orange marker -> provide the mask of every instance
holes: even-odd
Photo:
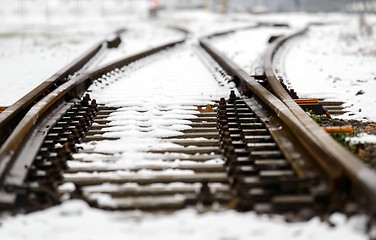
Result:
[[[315,105],[319,104],[319,100],[317,99],[295,99],[295,102],[299,105]]]
[[[324,129],[327,133],[332,134],[340,133],[345,134],[353,134],[354,132],[354,130],[352,126],[348,125],[349,126],[336,126],[324,127]]]

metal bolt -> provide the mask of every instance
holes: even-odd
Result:
[[[71,151],[71,152],[75,153],[79,152],[78,151],[75,145],[75,140],[73,136],[74,135],[69,135],[67,140],[67,144]]]
[[[236,96],[234,91],[233,89],[230,93],[229,99],[228,102],[230,103],[234,103],[235,102],[237,97]]]
[[[224,98],[221,98],[220,100],[218,109],[221,110],[226,110],[226,102]]]

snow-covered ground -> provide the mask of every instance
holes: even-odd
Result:
[[[0,105],[9,105],[54,73],[72,59],[78,56],[93,43],[107,36],[107,34],[119,28],[133,27],[129,33],[124,33],[123,38],[125,39],[122,51],[126,54],[151,46],[148,40],[155,34],[158,41],[170,40],[179,36],[168,30],[162,30],[161,25],[166,24],[177,25],[191,30],[196,37],[235,27],[251,26],[258,21],[271,21],[288,22],[298,28],[308,21],[318,21],[325,15],[278,15],[256,16],[244,15],[230,15],[226,16],[200,11],[185,11],[181,13],[167,11],[161,14],[159,19],[147,20],[148,1],[128,1],[130,5],[117,8],[110,7],[117,1],[84,1],[76,5],[74,1],[55,0],[46,2],[42,0],[26,1],[0,0],[0,4],[10,6],[0,10],[0,80],[1,92]],[[348,220],[341,214],[331,215],[330,221],[338,225],[334,228],[316,218],[308,222],[291,224],[285,223],[281,217],[259,216],[253,213],[238,213],[233,211],[215,212],[200,214],[193,209],[189,209],[170,214],[149,214],[138,212],[110,212],[89,208],[83,201],[67,201],[61,205],[47,210],[26,215],[4,216],[0,217],[0,239],[83,239],[142,239],[146,238],[169,239],[272,239],[276,238],[291,239],[367,239],[364,228],[365,220],[362,216]],[[269,33],[260,33],[263,40],[253,37],[251,31],[237,34],[250,38],[240,44],[246,47],[257,46],[263,47]],[[331,21],[338,21],[342,16],[332,15]],[[159,80],[167,80],[177,76],[169,76],[165,79],[163,73]],[[86,36],[81,40],[76,37],[76,32]],[[150,32],[146,31],[147,24],[153,24]],[[153,95],[150,99],[164,100]],[[262,51],[248,53],[259,55]],[[248,59],[243,66],[253,61]],[[110,59],[119,57],[116,53]],[[162,93],[165,86],[159,86]],[[138,79],[145,77],[141,73]],[[133,48],[128,51],[127,46]],[[245,56],[245,52],[238,55]],[[91,6],[88,10],[85,6]]]
[[[323,98],[344,101],[350,112],[345,116],[358,119],[376,120],[376,114],[373,110],[373,105],[376,101],[372,96],[376,86],[376,71],[374,67],[376,62],[376,34],[374,24],[375,20],[374,16],[367,16],[371,23],[363,28],[359,28],[359,16],[346,16],[330,15],[324,21],[330,25],[324,26],[311,26],[308,34],[293,41],[284,48],[282,59],[277,59],[277,71],[286,81],[290,87],[295,89],[300,97],[307,98]],[[271,36],[287,34],[299,30],[300,24],[294,24],[294,17],[284,19],[291,24],[292,28],[258,28],[246,30],[216,38],[212,41],[216,47],[232,59],[250,74],[254,73],[255,67],[259,66],[264,52],[268,45],[268,40]],[[303,23],[318,22],[321,20],[306,16]],[[366,35],[366,31],[370,31],[370,35]]]
[[[167,11],[160,14],[160,18],[159,21],[166,24],[172,24],[184,28],[188,30],[197,37],[200,37],[211,34],[215,32],[219,32],[242,27],[253,26],[256,22],[254,18],[251,18],[247,15],[229,15],[225,17],[221,14],[213,13],[208,14],[208,12],[201,10],[191,11],[193,10],[185,10],[177,12],[171,12]]]
[[[311,26],[307,34],[288,42],[278,54],[275,60],[276,72],[282,77],[289,88],[293,88],[301,98],[322,98],[328,100],[343,101],[348,112],[336,117],[346,119],[366,120],[376,121],[376,113],[374,109],[376,102],[374,93],[376,89],[376,72],[375,68],[376,62],[376,29],[374,24],[376,20],[375,15],[365,15],[364,24],[360,24],[360,17],[356,15],[336,15],[330,14],[324,19],[320,19],[318,14],[316,20],[313,16],[300,15],[302,21],[296,21],[298,16],[294,15],[285,18],[285,22],[289,22],[292,28],[283,30],[270,28],[252,29],[242,31],[216,38],[212,41],[214,45],[232,59],[250,74],[259,74],[256,68],[262,64],[262,56],[264,51],[268,46],[267,40],[270,36],[284,34],[294,31],[300,30],[303,24],[312,23],[321,22],[327,24],[322,26]],[[370,136],[366,134],[361,134],[350,141],[375,142],[375,136]],[[278,22],[278,18],[271,16],[274,20]]]
[[[83,7],[79,8],[71,1],[61,1],[57,0],[49,1],[38,0],[34,1],[18,1],[0,0],[1,6],[8,6],[0,9],[0,69],[1,77],[0,82],[1,86],[0,91],[0,106],[9,106],[83,53],[98,42],[107,38],[109,34],[118,29],[124,27],[125,23],[131,24],[135,18],[145,17],[146,12],[140,16],[134,15],[123,17],[119,15],[111,15],[115,10],[109,13],[93,15],[97,9],[93,6],[88,10]],[[79,12],[73,11],[76,7]]]
[[[323,98],[344,101],[348,111],[350,112],[341,117],[361,120],[364,119],[376,121],[376,113],[374,109],[376,102],[375,94],[376,88],[376,29],[374,25],[375,20],[374,16],[369,16],[366,20],[371,22],[363,28],[359,26],[359,20],[358,16],[354,16],[345,21],[337,24],[326,26],[312,26],[307,35],[298,39],[288,46],[285,54],[284,65],[280,66],[282,72],[286,73],[284,77],[292,88],[294,88],[300,97],[307,98]]]
[[[57,26],[53,28],[38,28],[40,27],[5,29],[0,27],[0,62],[1,84],[0,93],[1,97],[0,106],[9,106],[30,91],[43,81],[46,80],[82,53],[99,41],[107,33],[96,33],[82,29],[78,29],[73,26],[67,29],[63,26]],[[79,37],[76,33],[80,33]]]
[[[211,41],[217,49],[219,49],[238,64],[249,74],[253,75],[262,74],[262,67],[264,52],[268,45],[268,41],[270,37],[275,36],[287,34],[293,30],[289,28],[273,27],[264,27],[262,28],[253,28],[248,30],[240,31],[219,37],[215,38]]]
[[[196,173],[192,170],[184,170],[173,168],[181,164],[223,164],[223,159],[214,157],[206,162],[196,163],[192,161],[179,160],[179,158],[190,157],[183,154],[170,153],[171,155],[151,152],[172,148],[183,148],[169,139],[161,139],[165,137],[175,137],[183,134],[182,130],[190,129],[191,119],[196,118],[199,113],[197,106],[211,104],[222,97],[227,97],[234,84],[228,82],[222,77],[215,78],[200,60],[200,52],[188,45],[184,45],[130,65],[121,69],[121,72],[100,83],[94,84],[89,88],[90,94],[100,104],[119,108],[116,112],[111,114],[107,119],[112,122],[104,129],[104,137],[120,138],[114,141],[97,141],[81,144],[84,153],[76,156],[74,160],[67,163],[72,169],[76,167],[89,169],[94,166],[100,166],[110,170],[113,166],[117,171],[107,172],[98,172],[94,177],[99,178],[114,179],[128,177],[142,177],[146,178],[168,176],[192,176]],[[135,199],[131,197],[115,200],[106,195],[92,194],[88,191],[89,199],[98,199],[101,206],[107,207],[121,205],[127,205]],[[79,172],[70,174],[64,174],[65,181],[69,182],[75,179],[93,178],[91,174]],[[117,156],[117,160],[97,159],[98,153],[112,154]],[[167,169],[154,171],[147,166],[164,165]],[[167,201],[183,201],[184,197],[176,194]],[[162,201],[167,197],[155,197],[151,202]],[[146,169],[132,171],[142,166],[146,165]],[[173,162],[168,156],[176,158]],[[144,201],[150,203],[150,197]],[[87,189],[82,189],[85,195]],[[137,187],[144,190],[143,186]],[[190,145],[191,149],[196,147]]]
[[[374,95],[376,88],[376,72],[375,68],[376,60],[376,29],[374,24],[376,20],[375,16],[367,15],[365,19],[367,23],[364,27],[359,27],[359,15],[335,15],[329,14],[324,19],[320,19],[320,14],[315,17],[308,15],[294,15],[281,18],[275,15],[268,19],[258,17],[259,22],[263,20],[289,23],[292,28],[258,28],[241,31],[213,39],[212,42],[216,48],[220,50],[233,60],[250,74],[254,73],[256,67],[261,66],[263,53],[268,46],[268,41],[271,36],[287,34],[298,30],[309,22],[322,22],[328,24],[324,26],[311,26],[307,34],[287,44],[282,51],[281,57],[276,60],[276,69],[290,87],[294,89],[301,98],[324,98],[330,100],[344,101],[348,111],[342,118],[376,120],[376,113],[373,109],[376,102]]]
[[[77,6],[74,1],[54,0],[50,1],[40,0],[35,0],[32,5],[30,1],[19,1],[1,0],[0,4],[9,6],[0,11],[0,71],[1,75],[0,84],[4,87],[0,88],[0,106],[8,106],[12,104],[98,42],[106,38],[119,29],[128,29],[120,35],[123,41],[119,50],[112,50],[96,65],[109,63],[121,57],[125,57],[160,44],[180,39],[184,34],[166,27],[171,26],[179,26],[187,29],[198,35],[211,33],[245,25],[254,24],[251,20],[242,20],[230,18],[226,20],[219,14],[208,14],[203,11],[186,12],[179,14],[167,10],[161,13],[159,19],[149,19],[148,14],[149,2],[145,0],[141,1],[126,1],[118,7],[114,7],[116,0],[103,2],[97,0],[89,1],[79,1]]]
[[[174,240],[178,239],[187,240],[197,239],[202,240],[206,239],[219,240],[244,240],[248,239],[263,240],[277,239],[290,240],[325,240],[338,239],[367,240],[366,236],[362,234],[365,218],[354,218],[349,221],[341,214],[333,214],[330,219],[338,227],[331,227],[316,218],[304,223],[298,223],[286,224],[281,217],[259,216],[253,213],[240,213],[233,211],[215,212],[199,214],[193,208],[169,214],[152,214],[137,212],[108,212],[91,208],[81,201],[70,201],[59,206],[40,212],[3,219],[0,229],[0,238],[8,240],[38,240],[42,239],[71,240],[100,240],[107,239],[116,240],[125,239],[129,240],[152,239],[159,239]]]
[[[376,114],[375,110],[376,100],[375,96],[376,86],[376,29],[375,27],[376,17],[372,15],[367,15],[363,20],[358,16],[347,17],[347,20],[339,22],[337,24],[325,26],[311,26],[307,34],[287,44],[281,58],[277,60],[277,71],[285,80],[288,87],[293,88],[301,98],[323,98],[328,100],[343,101],[348,112],[338,117],[344,119],[354,119],[362,121],[376,121]],[[376,143],[376,136],[364,133],[360,133],[353,137],[348,139],[351,144],[362,143]]]
[[[166,43],[183,39],[185,35],[184,33],[164,26],[150,21],[140,23],[134,23],[131,25],[127,25],[125,31],[120,35],[122,42],[119,48],[110,50],[106,57],[102,60],[100,64],[104,64],[109,63],[120,58],[124,58],[145,50],[146,49],[156,47]]]
[[[41,83],[100,41],[106,39],[116,30],[138,24],[140,19],[145,20],[148,15],[148,1],[144,0],[123,2],[114,0],[110,1],[100,1],[96,0],[90,1],[50,0],[20,1],[0,0],[0,6],[7,6],[0,9],[0,71],[1,75],[0,106],[8,106],[12,104]],[[154,44],[146,44],[142,37],[131,33],[123,44],[134,50],[129,50],[130,54],[153,45]],[[166,32],[157,27],[154,34],[157,39],[166,36]],[[110,54],[105,57],[105,61],[115,60],[118,56]],[[136,46],[135,42],[140,42]]]

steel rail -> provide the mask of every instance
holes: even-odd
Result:
[[[365,209],[372,214],[376,214],[376,208],[374,204],[376,200],[376,177],[375,173],[359,161],[356,157],[346,150],[336,142],[311,119],[307,115],[295,102],[289,95],[275,76],[272,65],[272,60],[276,50],[283,43],[287,41],[287,38],[280,39],[274,43],[272,48],[268,49],[265,58],[265,71],[268,82],[274,93],[269,92],[235,63],[218,50],[210,43],[207,37],[200,40],[201,45],[221,66],[228,74],[232,76],[240,92],[246,95],[255,95],[269,108],[277,115],[286,126],[290,128],[306,150],[319,165],[326,175],[329,187],[326,191],[327,195],[332,191],[337,192],[339,189],[351,192],[352,194]],[[299,32],[292,36],[298,36],[304,32]]]
[[[376,200],[376,174],[364,164],[354,155],[339,144],[306,114],[296,103],[282,86],[280,82],[277,78],[274,69],[273,60],[275,55],[280,48],[293,39],[306,33],[309,29],[308,27],[291,35],[279,39],[272,44],[265,54],[264,63],[265,74],[270,87],[276,95],[292,112],[301,123],[307,129],[317,145],[319,145],[324,152],[325,150],[326,157],[319,159],[320,163],[324,165],[327,161],[331,161],[335,164],[336,168],[342,168],[347,179],[351,182],[352,186],[351,190],[356,193],[360,192],[361,195],[356,197],[364,197],[367,204],[366,208],[374,214],[376,210],[376,206],[374,204]],[[329,170],[327,174],[331,174]]]
[[[61,104],[66,103],[75,98],[80,98],[95,79],[110,71],[120,68],[140,59],[184,42],[186,38],[162,45],[146,51],[116,61],[92,71],[71,79],[58,87],[33,106],[30,109],[15,128],[0,149],[0,205],[3,208],[12,207],[16,199],[16,194],[7,192],[7,186],[13,187],[21,185],[25,179],[29,169],[33,162],[35,155],[29,154],[30,156],[23,154],[21,159],[20,154],[24,146],[29,142],[35,140],[30,138],[36,125],[44,119],[47,115]],[[47,132],[48,128],[43,130]]]
[[[206,49],[213,58],[218,61],[221,66],[227,73],[233,77],[238,89],[239,89],[242,94],[246,95],[250,94],[250,95],[254,94],[274,112],[286,125],[292,129],[296,129],[295,133],[304,140],[306,135],[308,134],[306,130],[295,117],[288,107],[274,95],[257,82],[254,78],[250,76],[236,64],[231,60],[221,53],[211,44],[206,40],[202,39],[200,43],[204,49]],[[335,178],[339,178],[340,172],[335,170],[332,175]],[[312,150],[313,154],[317,149],[313,149],[311,145],[306,142],[308,146],[306,147]],[[331,169],[331,166],[325,166],[326,168]],[[303,143],[306,141],[302,141]]]
[[[103,40],[96,44],[80,56],[64,67],[52,76],[43,82],[15,103],[10,106],[0,114],[0,145],[2,144],[32,106],[38,101],[44,97],[47,93],[52,91],[65,82],[71,76],[81,69],[93,59],[98,53],[106,48],[113,48],[118,46],[120,42],[119,34],[125,30],[118,30],[112,39]]]

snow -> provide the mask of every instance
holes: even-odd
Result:
[[[187,164],[193,167],[205,164],[223,163],[223,159],[217,159],[216,154],[208,158],[212,161],[204,162],[184,161],[180,159],[189,157],[189,154],[175,153],[160,153],[164,149],[195,149],[195,146],[179,146],[169,139],[161,139],[167,137],[176,137],[183,134],[181,130],[190,128],[189,124],[197,117],[198,111],[196,106],[211,104],[223,97],[227,97],[234,84],[228,83],[226,78],[208,69],[201,61],[203,52],[187,44],[183,44],[116,70],[99,78],[89,89],[92,98],[96,99],[97,103],[119,108],[106,119],[111,121],[104,129],[103,137],[117,138],[117,140],[96,141],[80,144],[81,152],[74,155],[75,159],[68,162],[72,172],[64,174],[64,186],[59,187],[67,199],[73,187],[65,185],[70,182],[76,183],[88,180],[114,182],[129,182],[143,180],[175,179],[182,181],[196,177],[200,177],[200,173],[188,169],[180,168]],[[159,204],[169,204],[183,206],[186,196],[177,194],[170,198],[166,197],[136,197],[128,196],[121,198],[111,198],[107,193],[87,192],[84,188],[83,193],[89,199],[94,200],[102,207],[134,208]],[[204,178],[213,179],[226,179],[226,173],[222,171],[213,173],[207,173]],[[90,172],[84,172],[87,168]],[[144,185],[138,188],[144,189]],[[116,153],[116,157],[111,156]]]
[[[136,52],[162,42],[181,38],[182,34],[163,26],[171,23],[189,29],[196,37],[236,27],[253,26],[259,21],[271,21],[288,22],[295,28],[300,27],[309,21],[316,21],[328,16],[319,14],[312,15],[302,14],[288,15],[282,14],[253,16],[245,14],[231,14],[227,16],[200,11],[186,11],[179,13],[167,11],[161,14],[160,19],[146,20],[148,1],[126,1],[118,8],[114,8],[115,0],[101,1],[74,1],[52,0],[47,2],[42,0],[26,1],[0,0],[2,4],[10,7],[0,9],[0,52],[1,94],[0,105],[11,104],[97,42],[119,28],[126,28],[130,30],[121,34],[124,41],[119,51],[111,51],[102,64],[122,56]],[[149,58],[121,70],[119,74],[108,79],[114,84],[102,91],[100,84],[92,87],[92,96],[102,103],[121,108],[119,112],[111,116],[112,121],[106,129],[106,136],[119,137],[117,141],[104,141],[82,144],[83,152],[74,155],[76,161],[67,163],[73,167],[115,167],[124,169],[109,177],[134,176],[136,167],[161,163],[166,155],[147,152],[151,149],[165,149],[177,145],[159,138],[166,136],[176,136],[191,123],[191,119],[197,111],[196,105],[205,105],[227,95],[232,85],[218,86],[218,82],[227,80],[214,75],[199,62],[201,52],[182,45],[183,50],[174,55],[174,50],[165,52],[163,58]],[[202,213],[193,208],[171,213],[147,213],[138,211],[120,212],[111,212],[90,208],[84,201],[70,200],[52,208],[34,213],[0,217],[0,239],[92,239],[140,239],[152,237],[158,239],[272,239],[280,238],[287,239],[367,239],[364,229],[366,218],[360,216],[347,219],[341,214],[334,214],[329,218],[337,227],[332,227],[316,218],[307,222],[287,224],[281,216],[257,215],[253,212],[239,213],[232,210]],[[233,55],[240,62],[246,61],[244,67],[257,60],[266,45],[265,41],[275,30],[271,28],[264,30],[249,30],[235,34],[240,43],[236,45],[238,54]],[[95,192],[140,187],[132,182],[122,185],[106,184],[83,189],[95,198]],[[186,154],[170,154],[179,160],[164,163],[171,166],[178,166],[188,163],[180,160]],[[60,191],[68,194],[76,189],[73,183],[67,182],[59,187]],[[144,176],[158,174],[188,174],[180,170],[163,172],[143,171]],[[183,187],[199,189],[201,184],[181,184],[169,186],[175,188]],[[231,35],[222,38],[223,49],[227,52]],[[143,84],[141,88],[128,87],[128,82],[138,82]],[[213,159],[203,163],[221,163],[222,159],[217,159],[213,155]],[[257,52],[241,49],[257,45]],[[338,21],[342,16],[331,15],[330,21]],[[143,110],[147,117],[137,115],[135,111]],[[171,113],[167,117],[161,113],[167,110]],[[152,45],[149,40],[153,38],[157,41]],[[106,195],[98,196],[106,202]],[[191,38],[191,43],[197,42],[197,38]],[[140,105],[140,98],[147,100]],[[227,188],[223,184],[216,188]],[[180,88],[187,89],[183,94]],[[115,95],[109,92],[116,89]],[[248,53],[252,59],[246,59]],[[144,71],[138,71],[142,65]],[[181,75],[182,70],[188,74]],[[158,184],[151,187],[162,187]],[[77,32],[82,38],[77,38]],[[203,164],[195,162],[189,164]]]
[[[106,64],[118,59],[133,55],[146,49],[155,47],[159,46],[168,42],[176,41],[180,40],[184,38],[184,34],[176,30],[170,29],[153,22],[149,22],[147,23],[134,23],[131,25],[127,26],[126,31],[119,35],[121,36],[122,42],[118,49],[111,49],[107,56],[101,61],[101,64]]]
[[[153,154],[151,151],[178,147],[179,146],[161,138],[178,136],[183,134],[181,130],[189,128],[190,120],[197,118],[198,111],[193,109],[198,105],[206,105],[227,96],[234,84],[228,83],[223,79],[215,79],[209,70],[202,64],[198,55],[203,54],[187,45],[182,45],[175,48],[137,62],[121,69],[109,79],[96,83],[90,87],[91,95],[99,104],[104,104],[108,106],[119,107],[119,111],[110,115],[107,119],[111,121],[105,129],[104,137],[115,137],[120,139],[113,141],[103,141],[80,144],[83,150],[90,150],[94,152],[121,154],[120,158],[116,159],[111,163],[102,158],[96,159],[90,154],[75,155],[79,160],[80,166],[92,166],[84,159],[92,159],[97,166],[106,161],[105,165],[128,169],[136,168],[141,165],[160,164],[166,154]],[[194,172],[186,170],[171,169],[163,171],[140,170],[136,172],[120,171],[113,173],[104,172],[95,175],[99,177],[109,177],[138,176],[165,176],[169,174],[180,175],[194,174]],[[67,182],[71,178],[86,177],[81,173],[65,174]],[[103,88],[108,82],[112,82],[112,84]],[[78,165],[71,161],[69,165]],[[165,165],[170,163],[165,161]]]
[[[356,137],[347,138],[346,140],[348,140],[351,145],[354,145],[360,143],[371,143],[375,144],[376,142],[376,135],[372,135],[364,133],[360,133],[362,134],[357,134]]]
[[[376,63],[376,55],[375,43],[376,39],[374,23],[376,21],[375,16],[369,15],[365,17],[365,26],[360,27],[359,16],[355,15],[330,15],[325,20],[326,25],[320,26],[311,26],[307,34],[288,42],[278,54],[274,63],[276,67],[276,73],[284,79],[284,83],[290,88],[294,89],[300,98],[316,98],[343,102],[347,112],[338,118],[376,121],[376,113],[374,109],[376,101],[373,94],[376,90],[376,71],[374,67]],[[291,29],[271,28],[258,28],[241,31],[213,39],[212,43],[251,75],[259,75],[261,71],[263,51],[268,47],[267,39],[274,35],[284,35],[298,30],[304,25],[296,23],[296,14],[285,20],[291,24]],[[320,22],[312,17],[306,16],[298,23]],[[361,137],[362,141],[367,139],[373,142],[372,137]]]
[[[375,52],[375,28],[372,23],[376,21],[374,16],[366,16],[366,22],[370,20],[369,28],[373,29],[370,36],[365,35],[366,28],[359,28],[358,15],[335,15],[329,14],[325,19],[326,26],[311,26],[307,35],[298,38],[285,46],[276,61],[277,73],[282,76],[288,86],[296,91],[301,98],[323,98],[329,100],[344,101],[348,111],[342,118],[376,120],[376,114],[373,108],[376,101],[373,96],[376,86],[376,72],[374,68],[376,63]],[[321,16],[299,15],[293,15],[283,20],[293,26],[289,29],[285,28],[257,28],[245,30],[215,38],[211,41],[215,47],[223,52],[250,74],[256,74],[260,72],[257,68],[261,67],[263,54],[268,45],[268,40],[271,36],[287,34],[296,31],[309,22],[319,22]],[[282,19],[272,15],[268,22]],[[297,21],[298,17],[303,17],[302,21]],[[258,18],[258,22],[265,19]]]
[[[294,88],[300,97],[307,98],[322,98],[340,101],[344,101],[349,113],[344,114],[341,118],[376,120],[376,114],[374,110],[374,105],[376,101],[374,97],[374,93],[376,89],[376,71],[374,67],[376,63],[375,52],[375,35],[366,36],[360,32],[358,24],[358,17],[348,17],[346,21],[334,25],[315,27],[311,27],[307,36],[301,38],[294,41],[293,45],[289,45],[285,58],[285,64],[280,67],[290,87]]]
[[[30,28],[12,29],[14,30],[0,28],[0,61],[1,83],[0,94],[2,97],[0,101],[0,105],[7,106],[13,103],[30,91],[40,83],[47,79],[65,66],[69,62],[83,53],[83,49],[88,50],[87,44],[92,46],[103,37],[89,32],[82,31],[79,37],[75,34],[78,29],[71,29],[67,30],[59,27],[55,29],[49,28],[42,29]],[[38,58],[37,64],[31,64]],[[14,84],[18,82],[21,84]]]
[[[173,109],[177,105],[187,106],[205,105],[224,96],[227,96],[229,92],[229,87],[220,87],[211,74],[200,61],[195,52],[183,46],[183,51],[179,50],[174,50],[165,52],[157,56],[153,56],[143,61],[142,64],[136,63],[123,69],[124,73],[114,83],[102,90],[100,85],[91,87],[92,92],[91,94],[97,101],[110,106],[122,107],[132,105],[132,107],[137,106],[149,111],[133,115],[127,114],[127,109],[120,111],[121,119],[125,119],[134,118],[139,120],[146,119],[180,119],[195,118],[195,116],[181,111],[177,112],[170,111],[162,115],[160,109]],[[138,65],[143,66],[143,71],[139,71]],[[117,120],[117,116],[110,116],[110,119]],[[158,118],[150,118],[150,115],[154,115]],[[137,82],[139,84],[128,84]],[[210,82],[205,79],[212,79]],[[184,88],[184,92],[180,91]],[[142,65],[149,64],[146,66]]]
[[[0,90],[0,106],[8,106],[14,103],[41,83],[46,80],[94,45],[110,36],[113,32],[125,28],[130,30],[121,34],[123,42],[120,46],[120,51],[110,50],[108,54],[97,61],[94,66],[102,65],[113,61],[121,57],[128,56],[160,44],[180,39],[183,34],[171,29],[162,26],[147,19],[147,8],[148,4],[146,0],[123,3],[115,8],[116,0],[105,1],[91,0],[97,3],[90,2],[79,2],[77,7],[76,2],[59,0],[51,0],[47,2],[43,0],[25,1],[19,1],[1,0],[1,4],[9,6],[0,12],[0,68],[2,88]],[[139,19],[144,19],[144,23],[139,23]],[[17,81],[21,84],[13,84]]]
[[[267,27],[263,28],[255,28],[247,30],[237,32],[226,35],[219,37],[213,38],[211,41],[217,49],[219,49],[241,67],[249,74],[254,75],[261,71],[262,71],[262,64],[263,60],[264,52],[268,46],[268,42],[270,37],[284,35],[292,31],[292,30],[288,28],[272,27]]]
[[[191,11],[193,10],[183,10],[176,12],[166,12],[165,14],[161,14],[161,18],[159,21],[163,23],[170,24],[172,23],[176,26],[178,26],[188,30],[192,33],[198,37],[205,36],[216,32],[230,30],[234,28],[253,26],[256,24],[256,21],[248,16],[244,15],[244,17],[236,15],[232,16],[230,15],[224,19],[223,14],[213,13],[208,14],[208,12],[203,10]]]
[[[332,215],[330,220],[339,226],[333,228],[316,218],[304,223],[296,223],[286,224],[282,218],[277,216],[256,215],[255,213],[240,213],[233,211],[199,213],[192,209],[188,209],[169,214],[161,213],[142,213],[137,211],[127,212],[109,212],[89,208],[84,201],[75,200],[66,202],[59,206],[47,210],[26,215],[20,215],[8,218],[2,222],[0,233],[0,239],[24,239],[48,239],[52,237],[57,240],[64,239],[77,240],[88,239],[92,240],[107,239],[147,239],[151,238],[160,239],[211,239],[215,240],[232,239],[240,240],[251,239],[265,240],[283,238],[284,240],[307,239],[313,240],[317,239],[345,239],[360,240],[367,239],[364,235],[357,233],[354,229],[361,231],[365,220],[360,217],[347,220],[343,215],[337,214]]]
[[[375,20],[374,16],[367,15],[364,20],[365,24],[361,27],[359,16],[346,16],[345,20],[332,25],[316,27],[312,26],[304,37],[300,37],[285,47],[285,51],[277,64],[279,73],[284,79],[289,88],[293,88],[301,98],[322,98],[328,100],[340,101],[345,103],[347,113],[335,117],[346,119],[354,119],[364,121],[376,121],[376,116],[375,107],[376,101],[374,93],[376,90],[376,72],[375,68],[376,62],[376,50],[375,45],[376,41],[376,37],[374,24]],[[348,138],[351,144],[360,143],[375,143],[375,135],[358,134],[354,137]]]

